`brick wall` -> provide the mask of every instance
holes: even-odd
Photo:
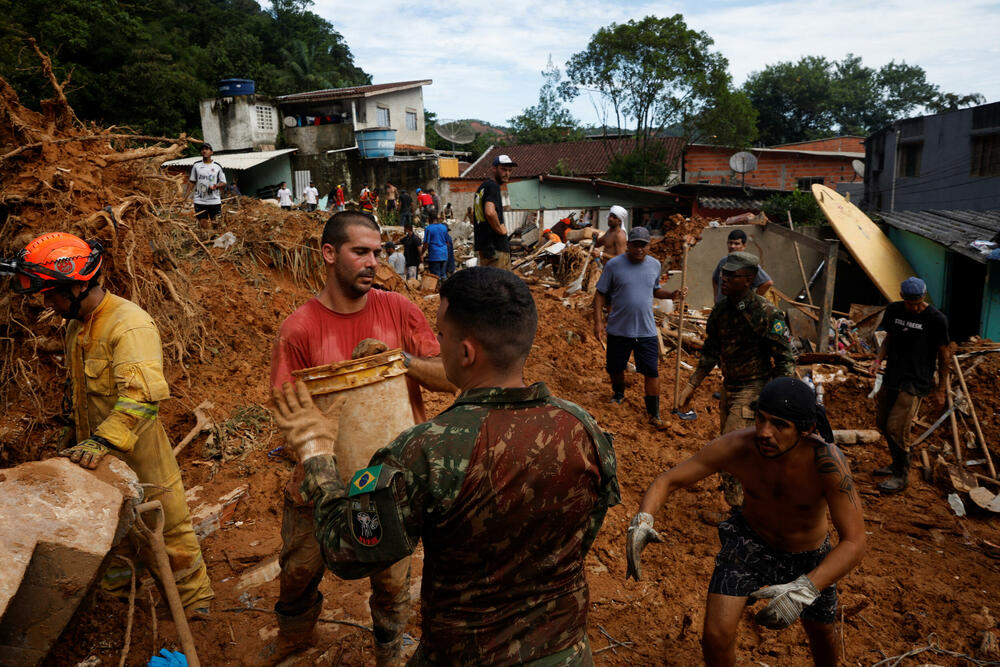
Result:
[[[824,184],[856,180],[856,176],[851,163],[854,158],[832,154],[826,156],[779,152],[752,152],[758,157],[758,169],[745,175],[745,183],[750,186],[789,190],[797,187],[798,179],[809,178],[822,178]],[[740,184],[744,178],[730,169],[729,160],[734,151],[730,148],[690,145],[685,156],[685,182],[694,183],[706,181],[712,184]]]

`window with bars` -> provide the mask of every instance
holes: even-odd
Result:
[[[386,127],[390,127],[390,118],[389,109],[386,107],[377,106],[376,109],[376,122],[378,126]]]
[[[971,138],[972,146],[970,175],[974,177],[995,177],[1000,176],[1000,133],[975,136]]]
[[[417,113],[413,111],[406,111],[405,117],[406,127],[407,130],[416,131],[417,129]]]
[[[271,107],[259,105],[255,105],[256,120],[258,129],[268,131],[273,131],[275,127],[274,122],[274,115]]]

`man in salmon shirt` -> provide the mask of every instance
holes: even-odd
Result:
[[[270,381],[273,388],[294,380],[291,371],[348,360],[357,343],[372,337],[393,348],[403,348],[407,368],[407,382],[415,424],[427,421],[420,387],[439,392],[455,392],[455,387],[446,379],[437,340],[420,308],[398,293],[372,289],[381,241],[377,223],[367,214],[347,211],[334,214],[324,228],[321,244],[327,279],[322,290],[290,315],[281,326],[272,354]],[[297,465],[284,493],[280,586],[279,599],[275,606],[279,629],[278,643],[262,653],[260,664],[277,664],[283,657],[307,646],[322,608],[322,594],[317,590],[325,570],[319,543],[314,536],[312,504],[303,499],[299,487],[305,475],[301,463]],[[402,636],[409,613],[409,563],[408,559],[370,577],[373,593],[370,601],[374,630],[377,665],[391,665],[399,662]]]

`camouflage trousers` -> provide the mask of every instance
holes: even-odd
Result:
[[[319,598],[318,588],[326,569],[320,546],[314,535],[313,507],[297,505],[285,495],[281,530],[282,544],[279,560],[281,570],[279,578],[280,590],[275,610],[286,617],[294,617],[307,613]],[[410,598],[410,557],[370,577],[372,592],[369,601],[376,641],[383,644],[391,642],[403,633],[409,616]]]
[[[729,387],[723,386],[719,403],[720,413],[720,435],[748,427],[753,426],[755,421],[755,413],[752,405],[757,399],[767,380],[761,380],[746,385]],[[721,472],[720,475],[726,502],[733,507],[743,506],[743,491],[740,482],[726,472]]]

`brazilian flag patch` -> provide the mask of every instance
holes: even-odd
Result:
[[[355,472],[350,483],[349,496],[354,496],[374,491],[382,469],[382,464],[370,467]]]
[[[788,337],[788,329],[786,325],[783,321],[779,319],[775,319],[772,326],[772,332],[777,335],[785,337]]]

